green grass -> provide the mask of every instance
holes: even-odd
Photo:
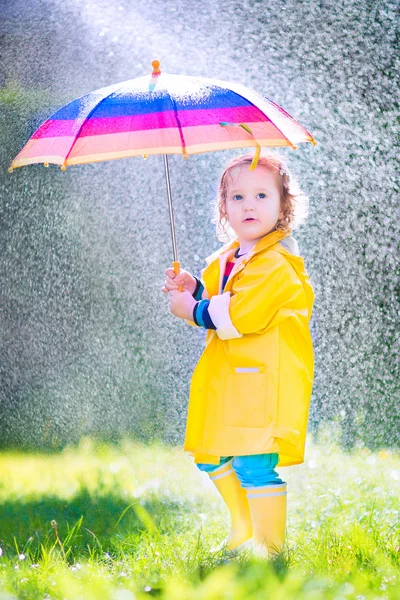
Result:
[[[344,454],[326,433],[316,446],[309,435],[305,464],[277,470],[288,484],[288,520],[286,544],[282,555],[273,562],[243,556],[229,562],[209,550],[224,538],[229,527],[228,513],[212,482],[194,466],[191,457],[178,448],[157,445],[145,446],[126,440],[116,446],[96,443],[89,439],[54,455],[6,453],[0,456],[0,600],[15,598],[57,600],[97,599],[138,600],[155,596],[161,599],[214,599],[335,600],[400,599],[400,526],[399,522],[400,458],[394,451],[381,451],[375,455],[363,448]]]

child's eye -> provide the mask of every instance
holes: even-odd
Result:
[[[242,196],[240,194],[236,194],[233,196],[233,200],[238,200],[242,199]]]
[[[259,192],[258,197],[262,198],[266,198],[266,194],[264,193],[260,193]]]

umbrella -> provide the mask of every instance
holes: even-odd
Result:
[[[63,171],[70,165],[90,163],[135,156],[146,156],[152,154],[163,154],[167,187],[175,272],[179,273],[180,268],[177,250],[167,154],[181,154],[185,158],[192,154],[243,147],[255,147],[256,151],[251,168],[255,168],[262,147],[280,147],[289,146],[295,149],[299,142],[317,143],[309,132],[275,102],[242,85],[220,80],[161,73],[159,60],[154,60],[152,64],[153,70],[151,74],[133,79],[94,91],[70,102],[56,112],[38,128],[12,162],[9,170],[35,163],[58,164]]]

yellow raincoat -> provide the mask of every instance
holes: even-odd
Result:
[[[207,329],[206,346],[192,375],[184,449],[192,455],[197,463],[218,464],[221,456],[247,455],[265,453],[279,453],[278,467],[303,463],[309,409],[314,373],[314,354],[309,326],[314,298],[312,286],[305,269],[303,258],[288,251],[279,241],[290,235],[276,229],[258,241],[253,248],[236,263],[221,294],[222,280],[226,263],[240,245],[236,238],[205,259],[208,266],[201,273],[204,288],[203,298],[210,298],[209,313],[217,329]]]

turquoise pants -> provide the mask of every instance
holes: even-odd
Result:
[[[271,453],[267,454],[260,454],[244,456],[235,456],[221,457],[218,465],[202,463],[195,463],[199,470],[211,473],[225,463],[232,460],[232,468],[236,473],[241,485],[243,488],[256,487],[286,483],[280,478],[275,470],[279,457],[277,453]]]

